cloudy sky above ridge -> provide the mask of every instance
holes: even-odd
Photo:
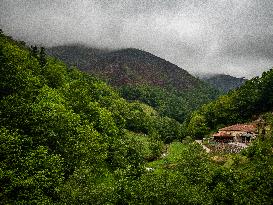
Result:
[[[224,73],[240,77],[244,76],[248,78],[259,75],[264,71],[273,67],[273,1],[269,0],[0,0],[0,26],[4,32],[16,38],[35,44],[42,44],[46,46],[60,45],[70,43],[83,43],[94,47],[123,48],[132,47],[145,50],[172,62],[192,73]]]

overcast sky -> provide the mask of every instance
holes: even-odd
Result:
[[[35,44],[41,44],[48,46],[79,42],[96,47],[121,48],[132,47],[142,49],[173,62],[191,73],[224,73],[240,77],[244,76],[248,78],[259,75],[264,71],[273,67],[273,0],[267,0],[136,0],[0,0],[0,25],[4,32],[16,38]]]

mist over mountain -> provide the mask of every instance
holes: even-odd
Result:
[[[87,69],[94,65],[101,55],[105,53],[110,52],[110,50],[106,49],[102,49],[90,47],[86,46],[82,44],[67,44],[69,45],[55,46],[47,49],[47,53],[50,55],[62,60],[66,62],[67,65],[71,66],[75,66],[81,69]]]
[[[202,79],[210,84],[216,88],[226,93],[229,91],[239,87],[243,85],[247,80],[248,79],[243,78],[239,78],[232,76],[224,74],[216,74],[212,75],[204,75],[200,78]]]
[[[80,45],[65,45],[47,49],[49,54],[53,56],[61,59],[69,65],[74,65],[87,72],[92,73],[103,78],[113,85],[150,85],[181,90],[195,87],[202,84],[199,80],[191,75],[183,69],[165,60],[145,51],[133,48],[124,49],[112,51],[105,49],[104,50],[100,49],[92,48]]]
[[[5,33],[14,37],[32,44],[50,46],[79,43],[97,48],[109,48],[113,49],[136,48],[150,52],[179,66],[191,73],[223,73],[238,77],[243,76],[250,78],[261,75],[263,71],[269,70],[273,65],[273,29],[272,25],[273,15],[273,2],[269,0],[231,0],[227,1],[211,0],[187,0],[183,1],[173,0],[167,1],[125,0],[83,0],[79,1],[63,0],[53,0],[49,1],[35,0],[24,1],[20,0],[1,0],[0,26]]]

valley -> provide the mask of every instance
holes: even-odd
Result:
[[[272,136],[273,117],[272,113],[273,99],[273,70],[265,71],[262,76],[245,81],[234,89],[228,84],[229,92],[221,90],[193,76],[181,68],[148,52],[136,49],[126,49],[114,51],[96,49],[80,46],[62,46],[46,53],[44,48],[26,45],[1,32],[0,37],[0,176],[0,204],[7,204],[233,204],[272,204],[273,183],[273,140]],[[246,148],[234,151],[233,144],[224,148],[226,142],[247,144]],[[254,130],[248,125],[255,121],[258,122]]]

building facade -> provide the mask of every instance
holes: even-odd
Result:
[[[229,142],[248,143],[255,139],[258,133],[257,126],[255,123],[252,123],[248,124],[239,124],[233,125],[219,129],[219,131],[213,135],[214,140],[218,142],[222,142],[226,143]]]

